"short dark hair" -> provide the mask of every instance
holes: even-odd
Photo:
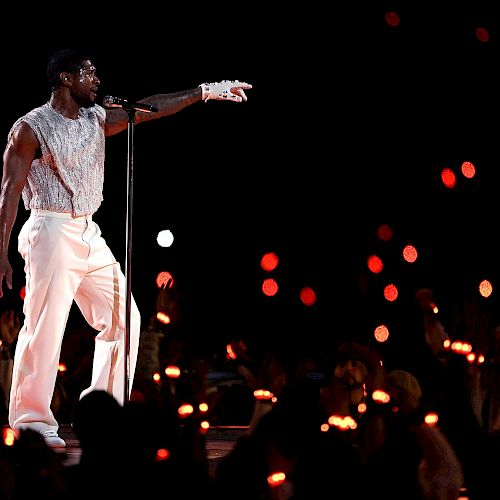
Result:
[[[91,59],[89,55],[78,49],[62,49],[53,53],[50,57],[48,61],[46,73],[47,75],[47,79],[50,89],[56,88],[61,84],[59,76],[61,72],[75,73],[81,68],[84,61]]]

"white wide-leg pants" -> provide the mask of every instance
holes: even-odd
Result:
[[[94,390],[105,390],[114,396],[120,404],[124,404],[125,360],[126,279],[102,235],[99,227],[89,215],[72,219],[71,214],[32,210],[29,218],[23,226],[18,236],[18,249],[25,262],[26,292],[23,308],[25,319],[19,334],[15,352],[9,410],[9,424],[13,429],[30,428],[37,431],[58,430],[58,424],[50,408],[57,375],[62,342],[70,310],[74,300],[88,323],[100,333],[96,334],[91,383],[80,397]],[[129,355],[127,361],[127,371],[130,391],[132,386],[138,352],[140,332],[140,313],[132,297],[130,317]]]

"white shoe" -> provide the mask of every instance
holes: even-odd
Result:
[[[56,431],[51,430],[47,430],[45,431],[40,431],[41,434],[44,438],[47,445],[52,448],[62,448],[66,447],[66,443],[63,439],[59,437]]]

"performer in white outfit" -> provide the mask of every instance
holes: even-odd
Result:
[[[9,242],[21,197],[30,214],[18,236],[18,249],[25,262],[26,292],[23,311],[25,316],[15,351],[9,411],[9,425],[14,429],[29,428],[40,432],[51,447],[65,447],[65,442],[58,434],[58,424],[50,408],[56,380],[61,346],[70,309],[74,300],[88,323],[99,332],[96,337],[91,384],[80,396],[96,389],[106,390],[124,405],[125,379],[124,361],[125,351],[126,281],[123,273],[92,217],[102,202],[105,158],[105,137],[127,130],[130,112],[135,112],[135,124],[174,114],[195,103],[211,99],[241,102],[247,99],[244,91],[253,87],[248,83],[226,80],[216,83],[205,83],[194,88],[174,93],[153,95],[139,101],[158,111],[151,112],[119,107],[106,108],[95,103],[100,83],[93,62],[88,55],[70,49],[57,51],[49,60],[46,73],[51,91],[50,101],[20,117],[10,129],[3,157],[3,173],[0,195],[0,298],[4,278],[8,288],[12,288],[12,268],[9,261]],[[129,373],[131,390],[138,351],[140,328],[140,314],[132,297],[130,316]]]

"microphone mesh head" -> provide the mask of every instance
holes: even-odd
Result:
[[[116,106],[114,97],[108,95],[103,97],[103,106],[106,107],[111,107]]]

